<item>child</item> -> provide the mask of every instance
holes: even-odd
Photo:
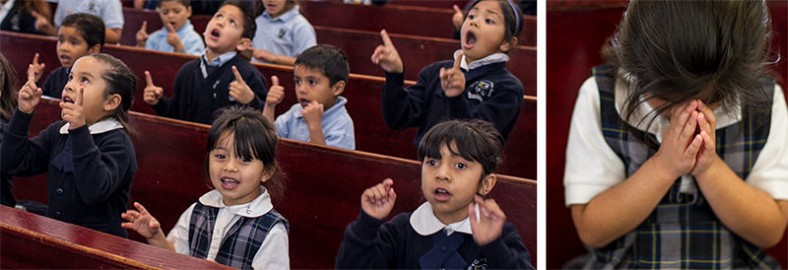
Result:
[[[43,95],[55,98],[60,98],[63,90],[69,79],[70,70],[74,62],[78,59],[84,56],[100,52],[104,44],[104,25],[101,19],[93,15],[82,13],[67,16],[58,30],[56,52],[62,66],[51,71],[43,84]],[[35,82],[38,82],[43,72],[45,65],[38,62],[39,54],[35,54],[32,64],[28,68],[28,76],[33,75]]]
[[[49,35],[49,30],[53,36],[56,30],[49,24],[52,15],[49,4],[43,0],[28,0],[22,1],[0,0],[0,30],[7,31],[11,31],[24,33]],[[48,27],[44,30],[42,27]]]
[[[393,187],[393,180],[387,179],[381,183],[366,190],[361,197],[361,213],[357,221],[348,225],[336,259],[336,268],[415,269],[532,269],[529,254],[515,228],[511,223],[505,222],[506,216],[493,199],[483,199],[492,189],[496,182],[495,167],[500,162],[503,145],[499,134],[492,124],[478,119],[468,121],[451,120],[438,124],[425,134],[418,148],[418,156],[422,164],[422,192],[427,201],[412,213],[401,213],[385,224],[385,219],[393,208],[397,196]]]
[[[204,52],[205,48],[202,38],[194,29],[188,18],[192,15],[190,0],[165,0],[158,2],[158,11],[161,17],[164,27],[156,31],[149,36],[146,29],[147,22],[144,21],[141,28],[136,34],[137,47],[143,47],[149,49],[170,52],[186,53],[199,56]]]
[[[788,216],[788,184],[788,116],[782,90],[768,74],[771,21],[764,1],[669,1],[631,1],[616,35],[604,51],[609,65],[597,67],[581,88],[575,107],[570,130],[565,171],[566,201],[581,240],[591,248],[591,255],[570,267],[596,268],[700,268],[704,269],[755,268],[759,269],[780,268],[776,261],[761,250],[777,244],[784,233]]]
[[[461,50],[456,51],[454,61],[440,61],[422,69],[416,85],[403,89],[404,80],[402,60],[385,30],[380,31],[384,44],[377,47],[371,58],[373,63],[380,65],[387,75],[381,102],[385,121],[389,127],[398,130],[418,126],[419,128],[414,144],[419,142],[424,133],[437,123],[450,119],[462,119],[477,118],[493,122],[505,139],[514,126],[518,116],[524,94],[524,89],[520,81],[504,68],[509,58],[506,53],[514,48],[523,26],[519,10],[508,0],[474,0],[469,6],[466,18],[462,25]]]
[[[256,36],[252,43],[253,51],[253,61],[261,63],[268,63],[288,65],[293,65],[296,59],[295,58],[305,50],[316,45],[316,34],[314,29],[307,19],[300,14],[300,9],[296,0],[261,0],[266,10],[255,19],[258,26]]]
[[[296,60],[294,69],[295,93],[299,102],[293,105],[290,110],[278,117],[275,123],[278,136],[291,139],[353,150],[355,149],[354,128],[353,123],[345,107],[347,100],[341,95],[348,81],[349,69],[346,56],[342,50],[330,45],[318,45],[304,51]],[[269,120],[273,122],[275,108],[284,98],[284,88],[278,84],[278,78],[273,75],[272,80],[273,85],[269,90],[263,115]]]
[[[121,216],[128,221],[123,223],[123,227],[134,230],[147,239],[149,244],[197,257],[215,261],[222,264],[243,269],[289,269],[287,220],[273,209],[272,198],[280,197],[284,187],[284,181],[277,175],[279,170],[274,157],[277,138],[271,124],[256,111],[249,108],[232,107],[224,109],[210,130],[206,158],[206,170],[215,189],[202,196],[183,213],[175,226],[166,238],[158,221],[139,203],[133,204],[137,210],[128,210]],[[233,233],[228,233],[232,227],[240,227]],[[222,235],[213,235],[215,231]]]
[[[2,146],[3,133],[6,128],[8,121],[10,121],[12,114],[16,109],[17,105],[17,83],[15,71],[8,60],[0,53],[0,150]],[[0,172],[0,204],[13,207],[17,204],[12,189],[12,178],[4,170]]]
[[[66,17],[73,14],[82,13],[91,14],[101,18],[106,27],[104,36],[106,43],[113,44],[117,44],[121,39],[124,20],[121,1],[116,0],[59,0],[57,8],[54,17],[54,25],[59,28]]]
[[[144,95],[144,101],[153,107],[157,114],[177,119],[208,124],[212,123],[214,112],[218,109],[238,104],[247,105],[262,111],[264,104],[262,98],[266,97],[266,84],[260,72],[236,52],[247,50],[254,35],[256,26],[251,14],[245,11],[246,7],[235,1],[226,1],[209,22],[203,35],[207,49],[199,59],[191,61],[183,65],[177,75],[174,85],[174,97],[162,99],[163,89],[153,84],[151,72],[145,71],[147,83]]]
[[[62,120],[52,124],[33,139],[28,139],[28,130],[35,107],[41,100],[42,90],[36,86],[33,76],[28,76],[28,82],[19,90],[18,107],[3,135],[3,141],[0,152],[0,170],[11,175],[33,175],[48,171],[48,217],[123,237],[128,234],[121,226],[121,218],[117,215],[124,211],[128,202],[130,188],[137,166],[132,142],[127,134],[129,130],[127,113],[133,101],[136,78],[130,69],[121,61],[107,54],[91,54],[76,61],[70,73],[70,81],[66,84],[60,104]]]

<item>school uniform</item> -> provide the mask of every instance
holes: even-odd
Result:
[[[316,45],[316,34],[314,29],[307,19],[301,15],[299,6],[295,5],[293,8],[274,19],[267,10],[255,19],[257,26],[255,37],[252,42],[252,47],[256,49],[263,49],[272,53],[292,57],[296,57],[305,50]],[[259,63],[266,63],[260,59],[253,58],[253,61]]]
[[[480,119],[492,122],[505,139],[516,123],[524,96],[524,88],[521,81],[504,68],[509,58],[506,54],[496,53],[476,61],[468,65],[462,60],[462,67],[466,80],[466,89],[460,96],[449,98],[444,95],[439,74],[440,68],[452,68],[454,60],[439,61],[426,67],[420,71],[416,85],[404,89],[404,73],[386,73],[386,79],[381,100],[384,119],[387,125],[393,129],[400,130],[412,127],[418,127],[417,135],[413,143],[417,146],[423,135],[433,126],[443,121],[455,119]],[[460,51],[455,52],[455,58]]]
[[[445,226],[434,214],[430,202],[425,202],[412,213],[401,213],[387,223],[367,215],[363,210],[356,221],[347,226],[344,238],[339,248],[335,267],[339,269],[461,269],[534,269],[530,262],[530,256],[513,224],[505,222],[500,238],[483,246],[478,246],[472,236],[469,218]]]
[[[184,53],[200,56],[205,50],[205,46],[202,38],[194,29],[193,25],[187,20],[185,24],[179,29],[175,31],[184,47]],[[149,35],[149,37],[145,45],[146,49],[168,52],[175,52],[175,48],[167,42],[167,39],[169,32],[165,26]]]
[[[62,92],[69,79],[69,68],[63,67],[61,66],[51,71],[41,86],[43,95],[59,99],[63,98],[62,97]]]
[[[4,133],[2,149],[0,156],[0,170],[13,176],[29,176],[48,172],[48,209],[46,215],[51,218],[123,237],[127,235],[126,230],[121,227],[120,213],[125,212],[129,199],[129,194],[133,177],[137,169],[137,164],[131,140],[119,122],[113,118],[106,119],[90,125],[69,130],[69,123],[60,120],[52,124],[32,139],[28,139],[28,131],[33,115],[24,113],[17,110]]]
[[[721,223],[697,186],[693,177],[688,175],[678,179],[646,220],[634,230],[605,247],[593,250],[581,267],[590,268],[780,268],[777,262],[761,250],[737,236]],[[669,127],[669,118],[649,114],[653,109],[645,102],[638,106],[631,120],[623,121],[621,110],[628,94],[626,87],[613,76],[615,72],[608,66],[600,66],[593,69],[594,76],[582,85],[574,111],[567,148],[567,161],[564,180],[567,205],[586,204],[599,194],[624,181],[658,150],[662,140],[662,131]],[[788,117],[782,89],[771,80],[764,80],[763,86],[765,93],[759,106],[740,107],[728,114],[718,107],[714,112],[717,117],[716,143],[717,153],[737,175],[751,185],[766,192],[778,201],[788,199],[788,154],[788,137],[784,136],[788,130]],[[651,117],[655,117],[650,127]]]
[[[85,13],[94,15],[102,19],[106,28],[109,29],[123,29],[124,21],[122,6],[121,2],[117,0],[58,0],[58,5],[54,15],[53,21],[55,26],[59,28],[64,19],[69,15],[77,13]]]
[[[321,120],[321,127],[325,139],[326,145],[336,147],[355,150],[354,126],[352,120],[345,107],[347,99],[341,96],[336,98],[336,103],[330,108],[323,113]],[[300,103],[295,103],[288,111],[277,117],[275,122],[277,137],[285,138],[308,142],[310,141],[310,134],[308,126],[301,112],[303,108]]]
[[[198,202],[191,205],[180,217],[175,226],[166,238],[175,245],[176,252],[214,261],[223,264],[242,269],[289,269],[288,231],[288,221],[273,208],[269,193],[261,186],[261,194],[252,201],[246,204],[228,206],[224,204],[222,195],[216,190],[210,191],[200,197]]]
[[[31,15],[33,14],[23,10],[25,4],[21,1],[10,0],[0,6],[0,30],[34,34],[43,34],[36,30],[35,25],[36,18]]]
[[[247,105],[262,111],[264,104],[263,100],[267,94],[267,86],[265,80],[258,70],[234,51],[220,55],[208,63],[205,54],[198,59],[188,62],[182,66],[176,76],[174,87],[174,95],[170,98],[162,98],[153,108],[158,115],[183,120],[207,124],[211,124],[214,118],[214,112],[222,108],[240,104],[229,93],[229,84],[236,80],[231,67],[235,65],[243,79],[255,94],[253,100]]]

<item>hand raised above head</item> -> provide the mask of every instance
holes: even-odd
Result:
[[[380,32],[383,44],[376,47],[371,57],[371,61],[375,64],[380,66],[384,71],[391,73],[402,73],[404,69],[401,57],[399,55],[393,43],[386,30],[385,29]]]

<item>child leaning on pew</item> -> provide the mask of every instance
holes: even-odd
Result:
[[[532,269],[529,254],[513,224],[506,222],[506,216],[494,200],[482,198],[494,188],[497,178],[495,171],[496,165],[500,162],[503,146],[500,134],[491,123],[481,120],[452,120],[440,123],[425,134],[418,147],[418,156],[422,164],[421,188],[426,201],[412,213],[401,213],[388,222],[384,221],[394,207],[397,195],[393,187],[393,180],[389,179],[364,191],[361,197],[361,213],[356,221],[348,225],[336,259],[336,268],[372,269]]]
[[[403,62],[386,31],[382,29],[381,34],[384,44],[378,46],[371,57],[373,63],[379,65],[385,72],[386,79],[381,101],[385,123],[393,129],[419,128],[414,143],[418,143],[425,132],[438,123],[450,119],[462,119],[477,118],[492,122],[505,139],[515,125],[523,99],[524,91],[522,82],[505,69],[509,51],[515,49],[523,24],[519,10],[508,0],[476,0],[471,3],[461,30],[461,49],[454,53],[454,62],[448,60],[437,62],[421,70],[416,85],[404,89],[404,72]]]
[[[275,123],[277,135],[281,137],[336,147],[354,150],[355,146],[354,127],[353,122],[345,107],[347,99],[341,96],[346,86],[349,76],[349,67],[346,56],[342,50],[330,45],[318,45],[304,51],[296,60],[294,68],[295,93],[298,103],[294,104],[288,111],[277,117]],[[284,88],[278,84],[278,79],[275,75],[271,77],[273,86],[269,89],[263,114],[268,120],[273,122],[275,107],[284,100]]]
[[[259,112],[249,108],[231,107],[222,110],[210,131],[207,145],[206,170],[214,189],[201,197],[183,213],[169,235],[165,236],[158,221],[140,203],[134,202],[135,210],[128,210],[121,216],[128,221],[123,223],[124,228],[133,229],[146,238],[149,244],[196,257],[215,261],[222,264],[243,269],[289,269],[288,237],[287,233],[288,221],[273,208],[272,200],[282,195],[285,183],[279,172],[275,157],[277,138],[271,124]]]
[[[163,27],[149,35],[147,32],[147,23],[145,20],[136,35],[137,47],[143,47],[150,50],[155,50],[169,52],[185,53],[199,56],[204,53],[205,49],[203,39],[195,30],[189,19],[192,14],[191,4],[189,0],[165,0],[157,2],[157,9],[162,21]]]
[[[19,90],[18,107],[3,135],[3,141],[0,147],[0,170],[13,176],[27,176],[48,172],[48,207],[46,216],[55,219],[123,237],[128,234],[121,226],[122,219],[117,214],[125,211],[129,198],[129,192],[137,166],[133,146],[129,136],[128,111],[132,103],[137,80],[130,69],[121,61],[107,54],[93,54],[77,59],[70,72],[70,79],[64,88],[60,104],[62,121],[53,123],[34,138],[28,139],[29,128],[35,107],[41,101],[42,89],[36,86],[33,74],[29,75],[27,83]]]
[[[174,86],[174,96],[162,99],[163,89],[153,84],[152,73],[145,71],[147,85],[144,91],[144,101],[153,107],[158,115],[189,121],[210,124],[213,120],[214,112],[221,108],[239,104],[252,107],[262,111],[267,90],[267,86],[260,72],[237,52],[248,49],[255,32],[256,25],[246,5],[238,1],[226,1],[209,22],[203,35],[207,49],[200,58],[184,64],[176,75]]]
[[[566,205],[571,209],[572,218],[580,239],[589,247],[589,255],[566,264],[571,269],[665,269],[688,268],[711,269],[780,269],[779,262],[762,250],[778,243],[785,233],[788,216],[788,115],[783,92],[767,68],[779,57],[770,57],[771,21],[766,1],[671,1],[637,0],[630,2],[616,34],[602,52],[609,64],[593,68],[591,77],[581,86],[572,117],[568,139],[564,180]]]
[[[63,90],[69,79],[70,70],[75,61],[84,56],[100,52],[104,44],[104,39],[105,27],[103,22],[100,18],[90,14],[82,13],[79,13],[66,16],[57,32],[57,37],[56,54],[62,66],[51,71],[42,85],[43,95],[55,98],[60,98]],[[37,83],[42,76],[45,64],[39,62],[39,55],[37,52],[28,68],[28,76],[33,75]]]

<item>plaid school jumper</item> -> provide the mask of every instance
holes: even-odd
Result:
[[[231,227],[223,239],[215,259],[216,262],[222,264],[241,269],[253,269],[252,264],[254,257],[257,253],[269,231],[278,223],[283,223],[287,227],[288,223],[287,220],[273,209],[264,215],[256,218],[242,217],[236,222]],[[190,255],[196,257],[205,259],[207,257],[212,234],[219,209],[214,207],[210,207],[197,202],[191,216],[189,230],[189,235]]]
[[[681,181],[677,180],[647,219],[635,229],[603,248],[593,250],[584,268],[600,269],[627,268],[634,269],[685,268],[722,269],[737,268],[780,269],[779,263],[761,250],[731,232],[715,215],[698,188],[693,194],[679,193]],[[624,163],[627,177],[631,175],[658,150],[659,144],[655,136],[639,130],[625,123],[615,108],[615,70],[608,66],[598,66],[592,70],[599,88],[602,131],[606,142]],[[746,179],[767,139],[769,132],[774,81],[763,82],[769,103],[768,110],[757,110],[753,107],[742,107],[742,120],[730,126],[716,130],[716,152],[740,178]]]

